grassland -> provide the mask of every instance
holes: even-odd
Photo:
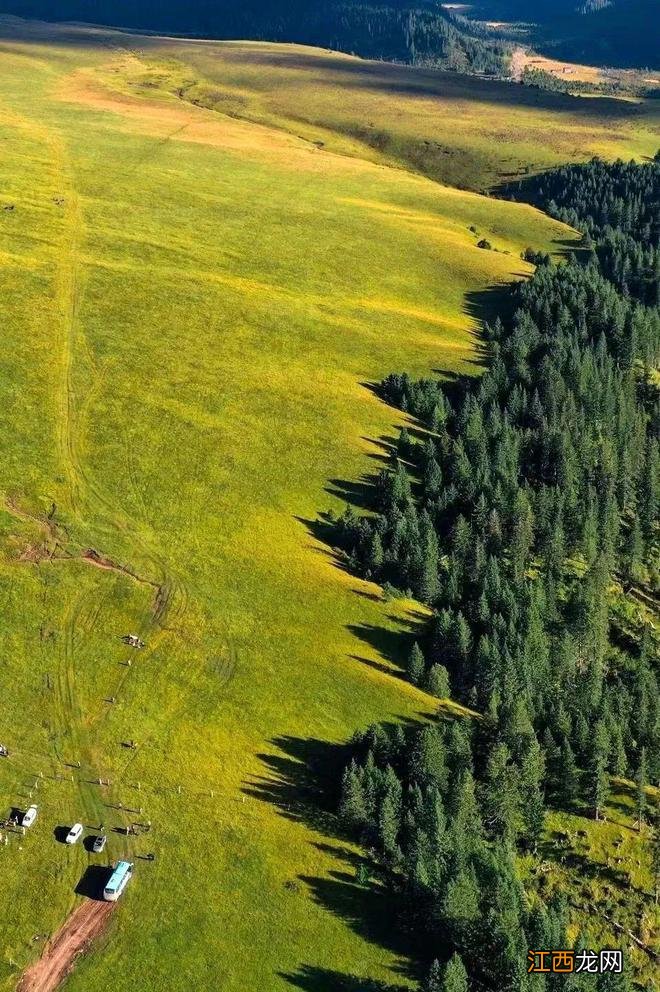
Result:
[[[660,116],[656,101],[589,100],[454,74],[360,60],[349,56],[312,49],[238,42],[219,46],[148,42],[139,48],[141,65],[128,74],[134,92],[148,92],[165,86],[182,97],[243,118],[271,124],[343,152],[381,162],[400,165],[456,187],[484,191],[521,174],[599,155],[608,158],[653,156],[660,143]]]
[[[7,990],[80,897],[74,891],[91,862],[155,852],[154,863],[142,862],[100,951],[81,961],[66,987],[73,992],[208,988],[227,990],[338,989],[343,977],[407,983],[406,959],[378,930],[379,907],[353,880],[354,852],[328,831],[313,780],[300,780],[308,759],[375,719],[404,719],[428,712],[432,701],[396,677],[396,663],[419,614],[414,603],[383,603],[374,588],[339,570],[313,528],[320,510],[340,507],[349,484],[378,459],[394,418],[365,385],[392,370],[468,369],[473,361],[475,320],[489,289],[529,270],[518,258],[522,247],[557,250],[572,232],[530,208],[451,189],[403,169],[391,151],[377,152],[332,120],[291,128],[292,105],[311,121],[322,84],[295,83],[282,48],[161,42],[84,29],[54,29],[5,21],[0,44],[0,207],[0,259],[4,345],[0,358],[0,487],[2,491],[0,582],[4,649],[0,669],[1,731],[13,754],[0,765],[0,788],[6,808],[40,802],[40,819],[28,835],[1,846],[0,989]],[[558,103],[548,118],[544,165],[570,155],[560,133],[580,156],[596,150],[647,153],[653,148],[645,117],[613,128],[608,117],[572,115]],[[417,120],[420,141],[437,125],[440,143],[456,125],[431,111],[435,95],[408,96],[334,63],[324,100],[356,108],[377,100],[382,115],[403,122],[413,98],[430,109]],[[251,100],[289,100],[288,108],[230,116],[170,93],[171,75],[186,66],[230,90],[253,87]],[[521,162],[535,135],[486,150],[487,112],[475,102],[475,127],[485,133],[469,163],[477,187]],[[109,830],[108,851],[99,859],[57,843],[52,831],[77,819]],[[152,821],[151,833],[131,839],[116,831],[132,821]],[[148,647],[132,654],[119,638],[137,631]],[[140,74],[161,74],[158,85],[138,86]],[[307,128],[323,127],[324,147],[316,145]],[[499,251],[476,249],[484,235]],[[594,144],[580,145],[587,124]],[[421,72],[419,89],[436,84]]]

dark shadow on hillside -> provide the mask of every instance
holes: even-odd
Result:
[[[464,310],[467,315],[481,326],[486,322],[491,323],[499,316],[504,320],[512,314],[513,308],[511,298],[510,285],[492,285],[483,290],[469,292],[465,294],[464,305]],[[475,343],[478,357],[483,361],[486,357],[485,352],[485,343],[482,336],[477,334]],[[514,278],[521,279],[525,278],[525,274],[519,272]],[[436,370],[440,376],[446,375],[440,370]]]
[[[280,977],[284,979],[292,986],[305,992],[409,992],[409,986],[394,985],[386,982],[343,973],[334,970],[308,965],[303,965],[294,973],[280,973]]]
[[[315,902],[329,912],[345,921],[355,933],[368,942],[383,947],[396,954],[407,957],[413,950],[412,943],[392,921],[396,918],[397,894],[382,884],[361,885],[357,882],[355,870],[332,870],[327,877],[317,878],[303,875],[299,877],[309,889]],[[407,966],[401,970],[410,975],[410,970]]]
[[[415,640],[421,640],[424,634],[423,623],[426,618],[423,614],[414,614],[405,618],[393,617],[404,629],[392,629],[367,623],[357,624],[350,624],[347,628],[353,635],[376,651],[383,658],[402,670]]]
[[[339,55],[320,58],[298,51],[287,53],[287,57],[274,57],[272,52],[235,50],[223,53],[224,61],[268,66],[275,64],[285,69],[313,71],[315,84],[323,86],[341,86],[389,93],[393,95],[466,101],[471,98],[502,106],[543,108],[552,111],[569,111],[573,114],[589,118],[626,118],[643,114],[643,107],[622,105],[622,101],[607,97],[592,99],[533,88],[505,80],[456,73],[439,69],[427,69],[386,62],[346,59]],[[320,72],[321,67],[328,71],[325,75]]]
[[[58,53],[57,48],[81,48],[88,49],[95,46],[106,49],[121,45],[123,41],[123,34],[110,28],[93,29],[90,25],[30,19],[22,20],[18,17],[7,15],[3,9],[0,24],[0,40],[7,42],[27,42],[53,45],[53,51],[48,56],[65,62],[65,53]]]
[[[298,884],[304,885],[312,899],[326,911],[340,918],[363,939],[383,947],[402,958],[401,973],[411,977],[413,973],[407,962],[413,955],[412,939],[392,924],[396,911],[397,895],[384,881],[386,874],[368,851],[362,852],[343,843],[347,838],[335,813],[339,800],[341,770],[349,761],[350,747],[312,738],[305,739],[286,736],[270,741],[281,753],[259,755],[265,769],[264,775],[253,778],[244,785],[243,792],[253,799],[274,805],[285,818],[304,823],[329,839],[311,842],[319,852],[334,859],[337,865],[321,877],[300,874],[289,886],[293,892]],[[390,992],[398,992],[398,985],[371,985],[355,976],[315,969],[304,964],[296,974],[284,976],[295,987],[321,989],[381,988]],[[367,880],[360,880],[358,872],[366,871]],[[417,724],[417,720],[407,719],[402,723]],[[308,985],[295,982],[318,982]]]
[[[407,682],[407,676],[402,668],[394,669],[377,660],[359,655],[351,655],[350,657],[355,661],[383,674],[392,676]]]
[[[250,797],[276,806],[282,815],[291,820],[300,821],[329,836],[336,836],[340,834],[334,813],[339,799],[339,783],[336,771],[347,763],[349,752],[348,745],[339,745],[313,738],[304,739],[287,736],[275,738],[270,742],[282,753],[258,755],[266,770],[265,775],[254,777],[244,785],[242,791]]]
[[[337,479],[331,479],[329,485],[325,487],[325,492],[359,509],[372,509],[374,504],[375,488],[377,476],[373,474],[366,474],[356,481]]]
[[[304,740],[286,737],[271,741],[280,753],[259,755],[266,771],[245,784],[243,791],[253,799],[271,803],[288,819],[299,821],[337,841],[343,840],[343,831],[335,812],[338,806],[341,768],[347,763],[350,748],[313,739]],[[329,844],[323,848],[341,864],[322,877],[298,876],[320,906],[342,919],[364,939],[388,948],[410,960],[415,958],[412,935],[402,936],[394,921],[395,897],[383,882],[386,876],[376,863],[339,845]],[[410,609],[406,615],[392,613],[373,622],[350,623],[346,630],[371,650],[352,654],[354,661],[388,675],[405,679],[404,665],[415,640],[423,641],[428,615],[423,609]],[[353,975],[302,964],[297,972],[282,976],[296,988],[331,992],[367,990],[398,992],[397,985],[365,981]],[[464,309],[477,327],[498,317],[507,322],[515,305],[509,285],[495,285],[465,296]],[[359,511],[376,511],[377,474],[370,472],[355,480],[332,479],[325,491]],[[460,365],[459,370],[433,370],[442,380],[445,390],[455,407],[474,382],[470,364],[480,371],[487,363],[487,349],[483,337],[475,332],[476,356]],[[322,514],[316,521],[302,520],[311,535],[325,546],[339,568],[349,570],[350,558],[337,544],[342,542],[332,514]],[[373,441],[372,462],[393,465],[398,439],[388,434]],[[428,434],[428,426],[409,417],[409,433],[421,440]],[[388,401],[380,384],[368,380],[361,385],[384,401]],[[358,867],[370,864],[371,884],[360,884]],[[385,583],[387,562],[379,572],[379,580]],[[374,600],[380,598],[361,589],[359,594]],[[441,708],[440,700],[435,703],[436,714]],[[366,846],[372,843],[368,837],[362,839]]]
[[[348,762],[350,755],[350,743],[338,744],[316,738],[300,738],[286,735],[274,738],[269,742],[280,753],[262,753],[258,756],[265,770],[263,775],[253,777],[242,785],[242,792],[253,799],[272,804],[288,819],[304,823],[329,837],[345,838],[335,814],[339,802],[341,770]],[[417,725],[418,721],[412,718],[403,718],[397,722],[406,725]]]

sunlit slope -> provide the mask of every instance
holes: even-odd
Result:
[[[401,164],[453,186],[481,190],[528,172],[598,155],[608,158],[652,157],[660,145],[660,112],[657,99],[637,102],[602,98],[581,98],[535,90],[521,85],[370,61],[311,48],[244,42],[205,45],[153,40],[139,43],[141,67],[134,74],[133,89],[167,85],[184,99],[195,100],[229,113],[274,123],[335,148]]]
[[[378,906],[355,884],[351,852],[311,817],[319,796],[300,779],[301,761],[371,721],[426,713],[432,702],[389,672],[413,613],[379,601],[372,588],[340,571],[309,528],[321,509],[341,507],[342,480],[357,478],[396,418],[366,387],[391,369],[464,368],[473,358],[473,315],[486,289],[526,270],[518,254],[528,244],[550,250],[571,233],[531,209],[453,191],[399,170],[331,153],[291,136],[162,97],[132,96],[100,85],[110,63],[123,72],[115,35],[72,32],[4,42],[0,62],[0,208],[0,254],[3,342],[0,358],[1,613],[3,634],[0,736],[14,751],[0,766],[3,807],[40,803],[40,819],[25,839],[13,833],[0,849],[0,988],[7,990],[76,901],[75,888],[94,857],[56,842],[52,831],[75,820],[109,829],[107,858],[155,853],[155,862],[137,861],[136,875],[100,948],[79,964],[66,988],[75,991],[332,989],[333,974],[401,981],[397,949],[383,946]],[[114,828],[149,821],[151,832],[128,838]],[[119,638],[137,631],[148,647],[132,653]],[[485,235],[500,252],[475,248]]]

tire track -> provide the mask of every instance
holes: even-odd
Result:
[[[61,928],[46,946],[40,959],[25,971],[17,987],[16,992],[54,992],[74,967],[75,961],[106,928],[116,903],[93,901],[89,900],[83,903],[70,915]]]
[[[30,517],[42,527],[49,549],[43,560],[71,561],[77,560],[122,573],[153,586],[155,596],[136,625],[145,640],[152,633],[154,642],[167,636],[165,623],[183,623],[188,607],[188,589],[171,570],[163,554],[156,548],[147,523],[131,518],[103,488],[86,463],[81,433],[84,429],[82,413],[90,394],[80,395],[82,375],[91,375],[95,389],[102,388],[105,380],[95,361],[91,344],[84,335],[80,322],[87,281],[87,271],[82,258],[86,238],[83,205],[77,189],[64,138],[55,127],[25,120],[20,125],[31,129],[43,143],[52,168],[52,184],[62,195],[59,236],[54,246],[53,292],[57,326],[55,343],[54,402],[57,421],[55,440],[58,449],[65,492],[63,502],[71,522],[70,533],[60,536],[53,521]],[[94,750],[92,726],[108,715],[105,709],[94,722],[86,712],[77,670],[80,654],[102,606],[96,584],[86,584],[65,603],[62,634],[53,681],[53,750],[60,761],[74,761],[95,771],[99,756]],[[113,904],[85,902],[70,916],[38,962],[25,971],[18,986],[21,992],[52,992],[65,978],[76,959],[105,926]],[[121,566],[97,552],[77,553],[76,531],[87,537],[100,529],[114,529],[130,549],[138,567]],[[103,797],[92,784],[93,775],[73,775],[80,818],[94,824],[104,820]],[[119,681],[119,691],[132,671],[127,667]]]

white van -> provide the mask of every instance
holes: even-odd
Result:
[[[65,843],[72,845],[76,844],[82,835],[84,830],[82,823],[77,823],[72,826],[67,835],[65,839]]]
[[[21,823],[22,827],[31,827],[35,821],[37,817],[38,809],[36,805],[31,805],[22,816]]]

